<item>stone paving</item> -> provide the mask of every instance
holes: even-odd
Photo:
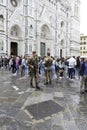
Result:
[[[0,69],[0,130],[87,130],[87,93],[83,94],[79,94],[80,88],[79,89],[80,84],[81,83],[77,80],[70,81],[69,79],[59,79],[54,82],[53,80],[52,85],[46,86],[44,84],[44,79],[40,78],[40,84],[41,90],[36,92],[35,88],[30,88],[29,85],[29,78],[27,75],[23,77],[13,75],[7,70]],[[39,117],[39,112],[42,110],[38,108],[40,106],[37,104],[43,104],[44,102],[48,102],[50,101],[52,101],[62,108],[61,111],[57,111],[54,113],[51,112],[51,114],[49,113],[52,108],[46,109],[44,104],[42,109],[45,113],[46,111],[45,116],[41,116],[40,119],[33,117]],[[26,107],[29,106],[35,105],[36,103],[37,109],[37,114],[36,111],[35,113],[33,108],[32,107],[33,114],[29,111],[27,111]],[[49,107],[49,103],[48,104]]]

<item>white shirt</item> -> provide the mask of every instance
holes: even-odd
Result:
[[[69,68],[74,68],[76,64],[76,59],[72,57],[66,61],[70,62],[69,63]]]
[[[22,65],[25,66],[26,66],[26,62],[25,59],[22,59]]]

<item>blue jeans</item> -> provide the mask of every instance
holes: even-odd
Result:
[[[22,66],[22,75],[25,75],[25,66]]]
[[[19,73],[19,65],[16,65],[17,76]]]
[[[69,79],[70,77],[72,80],[74,73],[74,68],[68,68]]]

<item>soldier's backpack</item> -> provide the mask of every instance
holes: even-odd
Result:
[[[47,67],[51,67],[52,65],[53,60],[50,58],[48,58],[45,62],[44,66]]]

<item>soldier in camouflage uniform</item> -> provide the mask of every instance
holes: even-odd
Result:
[[[45,84],[46,86],[49,82],[51,85],[51,68],[53,60],[50,56],[50,53],[47,53],[47,55],[44,61],[45,73],[46,80]]]
[[[28,61],[29,70],[30,74],[29,72],[30,76],[30,83],[31,87],[35,87],[33,85],[33,78],[35,80],[36,88],[36,89],[40,89],[40,87],[38,85],[38,58],[35,51],[32,53],[32,57],[30,57]]]

